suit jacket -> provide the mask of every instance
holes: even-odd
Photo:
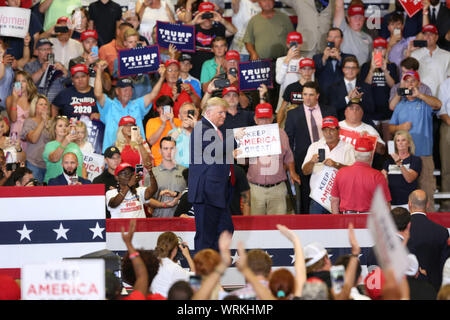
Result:
[[[441,3],[440,6],[436,21],[436,26],[438,30],[439,36],[439,38],[444,38],[446,34],[450,28],[450,9],[443,3]],[[429,17],[431,21],[431,11],[429,8]]]
[[[65,179],[64,174],[62,174],[58,176],[49,180],[48,183],[49,186],[59,186],[68,185],[66,178]],[[83,184],[91,184],[91,181],[78,176],[78,181],[82,183]]]
[[[291,149],[293,151],[296,165],[296,170],[298,174],[302,174],[301,166],[307,153],[308,148],[312,143],[308,127],[303,103],[296,108],[289,110],[286,117],[285,131],[288,136]],[[327,116],[336,116],[336,112],[333,106],[320,105],[320,108],[323,118]],[[317,124],[320,129],[321,124]]]
[[[335,69],[333,69],[333,62],[332,64],[333,59],[329,58],[324,65],[322,61],[323,53],[314,55],[313,59],[315,64],[315,75],[317,78],[321,89],[326,89],[334,83],[340,80],[344,77],[342,70],[342,62],[345,58],[351,56],[355,56],[352,54],[341,53],[341,61],[337,61]]]
[[[212,125],[207,119],[203,118],[195,126],[190,136],[190,160],[188,182],[189,189],[188,194],[188,201],[192,203],[206,203],[219,208],[226,208],[231,198],[232,192],[229,180],[230,172],[230,163],[232,163],[232,149],[228,154],[228,160],[227,157],[226,146],[234,146],[233,142],[227,143],[221,140],[217,132]],[[234,141],[234,137],[231,135],[227,138]],[[228,137],[223,133],[224,140]]]
[[[342,79],[334,83],[329,87],[327,88],[325,93],[326,97],[326,103],[331,106],[334,107],[337,113],[337,117],[339,121],[345,120],[345,110],[347,104],[345,98],[348,94],[344,79]],[[375,106],[372,93],[371,86],[364,82],[357,79],[356,86],[361,88],[359,91],[364,93],[362,97],[362,103],[364,114],[362,121],[371,125],[373,125],[373,115],[375,112]]]
[[[411,214],[410,238],[408,242],[408,248],[410,252],[416,255],[421,268],[426,270],[427,276],[434,288],[438,291],[442,282],[442,274],[443,266],[449,254],[449,244],[448,246],[449,233],[446,228],[428,219],[427,215],[421,214]]]
[[[303,37],[303,43],[301,49],[303,51],[322,51],[326,44],[326,36],[328,31],[332,26],[335,7],[335,0],[330,0],[328,6],[319,13],[316,8],[315,0],[280,0],[284,3],[294,9],[295,12],[298,17],[297,31],[301,33]]]

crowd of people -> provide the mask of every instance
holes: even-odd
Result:
[[[226,203],[227,215],[320,214],[368,213],[375,188],[381,185],[389,209],[410,209],[410,195],[419,189],[425,193],[426,212],[436,212],[435,191],[450,192],[450,169],[448,154],[450,147],[450,3],[437,0],[424,0],[422,9],[410,18],[398,0],[375,28],[366,22],[367,13],[363,0],[352,0],[345,8],[343,0],[317,1],[280,0],[294,11],[298,21],[295,27],[289,16],[275,8],[275,0],[231,0],[231,16],[224,17],[224,1],[178,0],[137,0],[135,7],[124,10],[112,0],[92,1],[88,7],[82,7],[80,0],[49,0],[37,1],[5,0],[2,6],[31,8],[29,31],[25,38],[0,37],[0,186],[16,186],[105,184],[106,218],[195,217],[197,229],[219,228],[206,245],[211,251],[189,265],[202,279],[200,289],[189,296],[195,298],[219,297],[218,277],[229,265],[229,238],[222,231],[233,231],[231,217],[219,215]],[[351,230],[352,256],[342,260],[346,267],[346,281],[341,293],[328,291],[321,281],[306,281],[308,259],[305,266],[299,238],[281,225],[280,232],[294,243],[298,263],[296,276],[275,272],[252,270],[251,256],[261,260],[254,264],[260,266],[266,258],[260,253],[245,254],[241,249],[238,267],[261,298],[289,298],[315,294],[337,299],[348,299],[356,282],[358,245]],[[167,49],[159,47],[161,63],[157,72],[120,78],[118,52],[157,44],[157,21],[195,25],[195,52],[180,52],[172,45]],[[225,175],[226,186],[217,181],[194,161],[206,151],[202,140],[199,151],[193,144],[198,126],[205,123],[214,130],[213,141],[225,141],[235,149],[226,165],[217,169]],[[278,123],[281,153],[238,161],[239,150],[237,142],[246,132],[237,128]],[[239,90],[239,62],[270,60],[274,86],[261,85],[256,91]],[[143,297],[156,293],[163,296],[188,294],[183,283],[170,289],[164,276],[148,272]],[[158,259],[147,258],[143,261],[167,261],[159,267],[178,274],[177,279],[186,280],[188,276],[170,264],[175,254],[164,245],[151,254]],[[329,203],[321,203],[314,195],[327,171],[336,175]],[[101,173],[91,180],[84,162],[86,156],[95,153],[103,155],[105,164]],[[136,262],[139,252],[133,249],[130,255],[132,282],[139,283]],[[88,140],[95,124],[105,128],[95,142]],[[205,212],[212,212],[219,207],[217,222],[208,221]],[[449,212],[450,204],[449,200],[440,202],[439,211]],[[324,251],[318,246],[304,249],[304,254]],[[390,273],[385,270],[384,279],[389,283]],[[434,172],[440,168],[438,184]],[[199,191],[207,182],[211,188]],[[279,279],[272,285],[269,279]]]

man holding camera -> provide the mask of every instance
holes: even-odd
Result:
[[[320,88],[325,89],[327,88],[344,77],[342,70],[342,63],[345,58],[353,55],[342,52],[340,48],[343,41],[343,32],[338,28],[333,27],[328,31],[326,41],[327,39],[327,46],[323,52],[315,55],[313,57],[316,69],[315,75],[318,81]]]
[[[36,59],[28,63],[24,66],[24,70],[30,74],[38,90],[38,92],[47,96],[51,103],[56,96],[64,87],[64,83],[68,76],[68,71],[60,62],[56,62],[53,52],[53,44],[47,38],[42,38],[36,42],[35,51],[37,55]]]
[[[427,42],[427,46],[416,50],[411,53],[411,57],[413,57],[419,61],[419,73],[421,80],[431,88],[433,96],[437,96],[440,84],[445,81],[450,74],[450,53],[438,47],[437,43],[439,36],[436,26],[430,24],[423,26],[422,31],[424,38]]]
[[[79,164],[77,156],[73,152],[69,152],[64,155],[61,164],[63,168],[63,173],[56,177],[49,180],[48,183],[49,186],[53,186],[76,185],[90,184],[92,182],[77,175],[77,169]]]
[[[40,35],[40,39],[49,37],[49,41],[53,44],[53,49],[56,61],[60,62],[66,69],[69,67],[69,62],[70,60],[79,56],[83,53],[83,47],[80,42],[76,40],[71,38],[72,31],[68,28],[68,24],[70,21],[68,17],[62,16],[57,21],[56,25]]]
[[[414,71],[405,73],[402,78],[398,94],[400,96],[399,101],[395,107],[392,117],[389,123],[389,129],[391,134],[395,134],[396,131],[401,130],[409,131],[416,147],[415,154],[422,159],[422,171],[418,181],[420,189],[424,190],[430,195],[428,212],[434,212],[434,200],[432,196],[436,188],[436,182],[433,173],[434,169],[433,154],[433,114],[435,110],[439,110],[442,104],[440,100],[436,98],[422,93],[418,90],[420,83],[420,77],[418,73]]]
[[[302,165],[302,171],[304,175],[311,175],[310,181],[311,195],[319,186],[320,182],[321,173],[325,168],[325,166],[332,167],[338,170],[346,166],[352,165],[355,162],[354,147],[350,144],[341,140],[339,136],[339,131],[340,129],[338,121],[335,117],[329,116],[322,119],[322,129],[323,137],[310,145]],[[323,214],[330,213],[323,206],[311,198],[309,214]]]

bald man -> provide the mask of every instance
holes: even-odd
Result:
[[[430,220],[426,214],[426,210],[429,200],[424,190],[417,189],[410,194],[408,204],[411,215],[410,237],[407,245],[410,252],[416,255],[419,262],[420,267],[426,271],[428,280],[438,292],[442,282],[442,274],[443,266],[450,253],[450,242],[448,229]]]
[[[58,186],[67,185],[74,185],[91,184],[91,181],[83,178],[77,175],[78,159],[76,155],[71,152],[69,152],[65,154],[64,153],[62,161],[63,173],[56,177],[49,180],[48,183],[49,186],[53,186],[60,185]]]

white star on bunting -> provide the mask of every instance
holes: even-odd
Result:
[[[95,239],[97,236],[101,238],[102,239],[103,239],[103,235],[102,233],[105,228],[100,228],[98,224],[98,222],[97,221],[95,228],[88,228],[93,232],[93,236],[92,239]]]
[[[67,232],[71,229],[64,229],[64,228],[61,222],[58,229],[53,229],[54,232],[57,233],[57,237],[56,240],[60,239],[61,237],[67,240],[68,240],[67,236]]]
[[[22,230],[15,230],[21,235],[20,240],[21,241],[26,238],[27,239],[31,241],[30,234],[33,230],[28,230],[25,224],[24,225]]]

